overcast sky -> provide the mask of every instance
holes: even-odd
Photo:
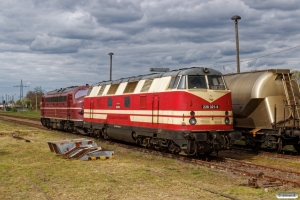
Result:
[[[19,99],[20,93],[20,84],[22,79],[23,85],[28,87],[23,87],[23,97],[29,91],[39,86],[46,91],[74,85],[92,84],[109,79],[110,75],[109,67],[110,61],[108,53],[113,51],[113,69],[112,78],[115,79],[150,73],[149,68],[158,67],[174,69],[199,66],[217,69],[226,74],[236,72],[236,46],[234,23],[230,18],[235,15],[242,16],[238,23],[241,67],[241,72],[264,69],[281,68],[300,70],[300,5],[299,0],[203,0],[59,0],[1,0],[0,12],[0,98],[15,95],[15,99]]]

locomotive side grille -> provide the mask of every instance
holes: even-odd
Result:
[[[133,93],[138,83],[138,81],[134,81],[136,82],[128,82],[128,83],[124,91],[124,93]]]
[[[115,94],[120,84],[115,84],[111,85],[111,86],[107,94],[110,95],[111,94]]]
[[[150,80],[146,80],[141,90],[141,92],[147,92],[149,89],[153,81],[151,78]]]
[[[102,85],[97,95],[100,96],[102,95],[104,90],[105,90],[106,85],[103,86]]]

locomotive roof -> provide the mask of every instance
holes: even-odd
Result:
[[[198,67],[193,67],[189,68],[185,68],[174,70],[168,72],[154,73],[144,75],[140,75],[132,77],[124,78],[111,81],[105,81],[97,83],[92,86],[94,86],[98,85],[98,86],[110,84],[116,84],[124,82],[132,82],[141,80],[152,79],[163,77],[171,76],[184,75],[222,75],[222,73],[216,70],[208,68]]]
[[[83,86],[69,86],[71,87],[62,88],[53,90],[46,93],[48,95],[60,93],[65,93],[69,92],[78,88],[80,88]]]

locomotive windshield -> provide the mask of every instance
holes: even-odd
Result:
[[[194,89],[199,88],[206,89],[207,87],[205,77],[204,75],[189,75],[188,78],[188,89]]]
[[[209,88],[215,90],[223,90],[225,89],[225,85],[223,81],[222,76],[212,75],[213,76],[209,75],[208,76]]]
[[[85,96],[86,96],[87,92],[88,92],[89,88],[85,88],[78,90],[75,94],[75,98],[79,98]]]

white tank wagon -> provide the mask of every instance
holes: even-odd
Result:
[[[293,80],[291,71],[287,69],[272,69],[268,70],[254,71],[249,72],[230,74],[224,75],[225,80],[228,87],[232,93],[232,106],[234,121],[234,126],[236,130],[242,131],[247,146],[255,149],[259,148],[263,143],[266,148],[273,149],[281,152],[283,146],[288,145],[293,145],[296,150],[300,152],[299,136],[300,136],[299,122],[300,114],[299,102],[300,96],[299,87],[297,82],[294,78]]]

